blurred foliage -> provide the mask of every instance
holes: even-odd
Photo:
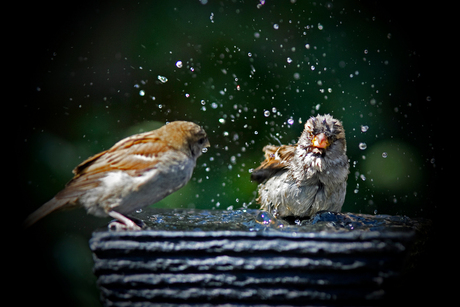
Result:
[[[254,202],[256,184],[249,181],[250,171],[262,161],[264,144],[295,143],[308,117],[320,113],[329,113],[343,121],[346,130],[350,165],[347,196],[343,211],[423,216],[434,207],[430,186],[436,163],[432,141],[433,129],[426,117],[426,105],[433,98],[425,79],[415,26],[407,23],[392,7],[368,2],[324,1],[267,1],[262,5],[257,1],[162,1],[140,2],[125,1],[64,4],[60,7],[32,7],[38,28],[25,35],[32,51],[26,101],[21,104],[21,113],[27,116],[27,124],[19,131],[18,140],[24,160],[22,182],[26,199],[20,213],[24,216],[52,197],[71,177],[72,168],[88,157],[108,148],[123,137],[158,127],[168,121],[179,120],[195,121],[205,127],[213,147],[199,159],[193,178],[187,186],[154,206],[163,207],[227,208],[258,207]],[[55,213],[36,227],[47,233],[66,231],[89,236],[92,230],[105,224],[104,220],[87,217],[85,213]],[[366,143],[366,149],[360,150],[359,143]]]

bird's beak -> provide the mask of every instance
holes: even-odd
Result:
[[[205,148],[212,146],[211,145],[208,139],[206,139],[206,143],[204,145]]]
[[[330,144],[325,134],[323,133],[321,133],[317,135],[316,134],[312,141],[312,145],[317,148],[323,148],[323,149],[327,148]]]

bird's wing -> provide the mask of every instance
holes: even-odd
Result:
[[[75,175],[73,179],[67,183],[66,188],[57,194],[55,198],[62,200],[67,199],[69,200],[78,198],[88,190],[98,187],[102,177],[106,176],[107,172],[121,170],[132,176],[136,176],[146,169],[154,168],[164,153],[171,149],[167,144],[159,139],[147,134],[140,134],[122,140],[109,149],[93,156],[84,161],[76,167],[73,171]]]
[[[291,160],[295,153],[296,145],[282,145],[280,146],[268,145],[263,148],[265,155],[265,159],[260,166],[253,170],[251,176],[251,180],[261,183],[268,179],[278,172],[287,168]]]
[[[89,158],[77,166],[73,171],[75,175],[74,179],[83,175],[89,174],[93,174],[110,171],[120,170],[129,171],[134,174],[137,171],[153,167],[158,162],[158,158],[172,148],[165,142],[148,134],[141,134],[124,139],[119,142],[110,149]]]

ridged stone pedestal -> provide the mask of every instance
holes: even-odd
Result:
[[[401,276],[417,240],[417,234],[423,225],[416,221],[401,217],[324,213],[305,223],[295,226],[280,222],[257,210],[218,211],[147,209],[134,217],[144,220],[150,229],[134,232],[114,232],[106,230],[94,232],[90,244],[94,257],[94,272],[97,276],[103,304],[107,306],[177,306],[216,305],[263,306],[267,305],[300,306],[319,304],[354,305],[372,305],[388,298],[394,285]]]

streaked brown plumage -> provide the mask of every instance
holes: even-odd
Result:
[[[268,211],[279,217],[292,216],[310,216],[321,210],[340,211],[344,201],[346,192],[346,183],[349,171],[349,163],[346,154],[346,148],[345,133],[341,122],[326,114],[310,118],[305,124],[305,128],[297,144],[276,146],[268,145],[263,148],[265,159],[260,166],[253,170],[251,176],[252,180],[259,182],[257,202],[261,204],[261,209]]]
[[[48,214],[56,210],[84,206],[89,214],[102,217],[110,216],[116,219],[128,229],[140,229],[137,225],[124,215],[157,202],[186,184],[190,179],[198,157],[202,154],[202,149],[209,146],[209,141],[203,128],[191,122],[177,121],[168,124],[156,130],[131,136],[120,141],[111,148],[93,156],[84,161],[73,170],[74,178],[52,199],[43,205],[28,217],[24,222],[25,228],[30,226]]]

